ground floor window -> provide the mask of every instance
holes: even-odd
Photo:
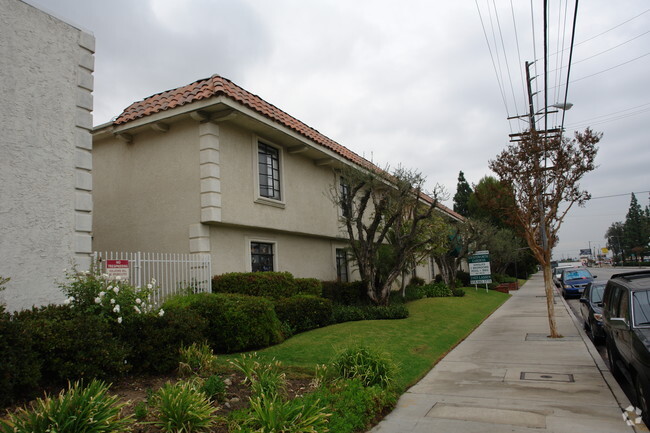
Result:
[[[272,271],[274,270],[273,265],[274,260],[273,243],[251,242],[251,256],[252,272],[261,272]]]
[[[345,249],[336,249],[336,260],[337,276],[337,280],[343,282],[349,282],[348,275],[348,270],[347,253]]]

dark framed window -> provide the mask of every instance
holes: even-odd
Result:
[[[259,192],[260,196],[276,200],[281,200],[280,182],[279,150],[263,143],[258,143],[258,161],[259,183]]]
[[[350,210],[347,207],[347,201],[350,195],[350,187],[343,177],[341,177],[339,186],[340,190],[340,195],[341,203],[340,201],[341,210],[341,214],[344,218],[348,218]]]
[[[273,271],[273,264],[274,260],[273,243],[251,242],[251,266],[252,272],[260,272]]]
[[[337,276],[337,280],[343,282],[349,282],[348,273],[348,268],[347,253],[345,249],[336,249],[336,262]]]

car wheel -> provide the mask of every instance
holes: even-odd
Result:
[[[594,344],[598,344],[602,343],[602,337],[597,336],[597,334],[598,328],[595,322],[592,322],[589,328],[591,335],[592,340]]]
[[[635,386],[637,405],[642,412],[642,418],[646,424],[650,424],[650,410],[648,407],[648,399],[650,399],[650,395],[648,395],[647,391],[640,378],[637,376],[635,379]]]
[[[617,357],[616,352],[614,348],[612,348],[612,343],[608,343],[610,344],[607,344],[607,348],[608,362],[611,373],[615,376],[619,375],[620,371],[617,365],[616,360],[617,362]]]

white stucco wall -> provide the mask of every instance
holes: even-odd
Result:
[[[3,99],[0,109],[0,221],[0,275],[11,278],[6,290],[0,293],[0,301],[5,300],[9,311],[60,301],[63,297],[56,283],[64,278],[63,270],[76,261],[82,270],[90,264],[92,217],[92,160],[91,156],[92,100],[94,57],[94,36],[18,0],[0,0],[0,93]]]

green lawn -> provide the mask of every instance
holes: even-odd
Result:
[[[465,297],[429,298],[408,303],[410,318],[399,320],[364,321],[342,323],[314,330],[297,335],[278,345],[258,351],[260,358],[268,360],[274,358],[289,368],[307,369],[313,371],[316,364],[327,364],[339,350],[352,345],[364,345],[376,348],[385,353],[399,366],[395,384],[402,391],[419,380],[450,350],[467,336],[488,316],[510,297],[508,295],[494,291],[487,292],[481,289],[477,291],[472,287],[463,289],[467,292]]]

